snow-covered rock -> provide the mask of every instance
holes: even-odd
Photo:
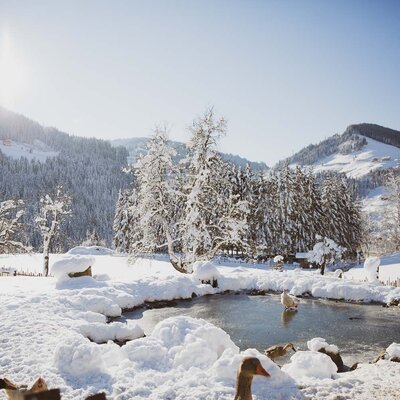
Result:
[[[152,333],[152,337],[157,339],[168,349],[168,353],[172,356],[175,365],[183,365],[188,368],[195,366],[200,368],[208,366],[216,361],[223,353],[227,349],[231,349],[238,352],[239,348],[234,344],[227,333],[221,329],[203,320],[186,317],[179,317],[169,318],[157,324]]]
[[[328,352],[338,354],[339,350],[337,346],[328,344],[324,338],[321,338],[317,337],[319,338],[314,338],[308,341],[307,342],[307,346],[310,351],[318,352],[319,350],[323,349],[327,351]]]
[[[364,263],[364,267],[368,281],[372,283],[377,283],[379,282],[378,277],[378,269],[380,265],[380,258],[378,257],[370,257],[366,259]]]
[[[193,279],[203,281],[212,281],[213,279],[217,279],[221,276],[218,270],[215,265],[211,262],[207,261],[198,261],[194,263],[193,268]]]
[[[93,266],[95,260],[93,257],[83,256],[70,256],[62,259],[58,261],[54,262],[51,268],[51,273],[56,279],[61,280],[68,278],[68,273],[76,273],[85,271],[88,267]]]
[[[74,255],[109,255],[114,254],[114,250],[105,247],[99,246],[78,246],[71,249],[67,252],[67,254]]]
[[[122,342],[139,338],[144,336],[144,332],[142,328],[136,323],[129,320],[127,324],[119,322],[113,322],[109,324],[105,324],[96,322],[83,324],[79,326],[80,331],[84,336],[97,343],[105,343],[109,341],[109,340]]]
[[[334,276],[337,278],[342,278],[343,276],[343,270],[339,268],[334,271]]]
[[[290,358],[291,362],[283,366],[282,370],[290,375],[298,382],[303,382],[312,379],[331,379],[336,374],[337,368],[329,356],[325,355],[325,354],[313,351],[298,351]]]
[[[284,258],[282,255],[279,255],[275,256],[273,260],[275,263],[281,262],[285,259]]]
[[[396,343],[392,343],[386,350],[386,354],[388,355],[388,359],[391,360],[395,358],[400,360],[400,344]]]

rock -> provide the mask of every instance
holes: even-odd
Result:
[[[91,266],[90,265],[87,269],[81,272],[69,273],[68,274],[69,277],[72,278],[80,277],[85,276],[92,276]]]
[[[319,349],[321,350],[317,350],[321,353],[328,355],[335,364],[337,367],[337,372],[345,372],[345,369],[343,361],[339,353],[336,353],[328,351],[323,348]]]

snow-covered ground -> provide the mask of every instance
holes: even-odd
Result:
[[[54,151],[42,142],[38,140],[35,140],[33,145],[18,142],[10,140],[0,140],[0,150],[5,156],[17,159],[24,157],[30,160],[35,159],[41,162],[45,162],[47,158],[52,158],[57,156],[58,152]]]
[[[371,365],[362,365],[355,371],[339,375],[329,373],[331,367],[325,358],[308,354],[294,358],[286,371],[282,371],[271,361],[253,349],[241,353],[225,332],[205,321],[180,316],[160,322],[149,337],[140,338],[142,331],[135,323],[124,326],[120,323],[106,323],[106,317],[117,317],[123,310],[139,305],[145,301],[168,300],[215,293],[226,290],[254,289],[280,291],[287,288],[293,295],[309,292],[314,296],[355,300],[388,302],[400,298],[400,289],[336,278],[332,276],[321,277],[316,271],[291,270],[279,272],[263,267],[217,265],[219,289],[199,283],[198,276],[180,275],[164,260],[138,259],[134,265],[128,265],[126,256],[110,255],[93,255],[95,262],[92,268],[94,279],[86,276],[72,279],[29,277],[0,277],[0,313],[2,320],[0,327],[0,374],[19,383],[31,384],[39,375],[45,378],[49,386],[62,388],[64,399],[78,399],[99,391],[106,391],[111,399],[232,399],[234,392],[236,371],[242,357],[247,354],[258,356],[273,378],[256,377],[253,387],[255,399],[302,399],[306,395],[316,399],[362,399],[379,398],[394,399],[400,389],[400,364],[384,361]],[[11,267],[23,270],[40,271],[41,255],[0,256],[0,267]],[[314,357],[325,372],[316,378],[314,368],[304,369],[305,358]],[[138,338],[121,347],[111,341],[104,343],[107,339],[123,339]],[[51,264],[65,256],[51,254]],[[216,269],[208,268],[214,274]]]
[[[387,193],[385,192],[385,188],[381,186],[377,188],[370,191],[367,197],[362,200],[362,208],[364,212],[368,215],[370,219],[374,221],[378,221],[382,219],[384,211],[388,206],[387,197]]]
[[[323,159],[314,165],[315,172],[329,171],[333,171],[341,173],[345,173],[348,177],[355,178],[359,178],[367,174],[376,169],[383,168],[388,168],[395,167],[398,163],[400,159],[400,149],[394,146],[379,142],[370,138],[366,138],[368,143],[361,150],[352,152],[349,154],[336,153]]]
[[[400,253],[395,253],[395,254],[383,257],[380,259],[379,276],[379,281],[386,283],[391,282],[395,282],[400,279]],[[345,273],[345,277],[348,279],[363,281],[367,280],[368,273],[362,265],[358,267],[350,269],[349,271]]]

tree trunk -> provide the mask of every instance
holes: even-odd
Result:
[[[46,237],[44,238],[43,249],[44,262],[43,271],[43,276],[45,276],[47,277],[49,273],[49,261],[50,243],[50,237]]]
[[[49,271],[49,254],[47,253],[48,254],[44,254],[44,263],[43,272],[43,276],[46,276],[47,278]]]
[[[321,266],[320,270],[320,274],[323,275],[324,275],[325,270],[326,262],[324,261]]]
[[[188,272],[185,266],[186,265],[183,265],[181,260],[177,260],[170,257],[170,261],[172,265],[177,271],[181,273],[188,274]]]

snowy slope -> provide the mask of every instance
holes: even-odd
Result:
[[[10,157],[14,159],[19,159],[23,157],[27,158],[29,161],[34,159],[41,162],[45,162],[49,158],[57,157],[60,152],[53,151],[47,146],[42,142],[38,140],[34,140],[34,142],[32,145],[15,141],[9,140],[0,140],[0,151],[6,156]]]
[[[360,178],[366,175],[373,170],[381,168],[391,168],[398,165],[400,158],[400,148],[380,142],[366,137],[367,143],[362,149],[345,154],[336,153],[322,159],[321,161],[314,164],[315,172],[336,171],[334,172],[345,173],[348,177],[355,178]]]

